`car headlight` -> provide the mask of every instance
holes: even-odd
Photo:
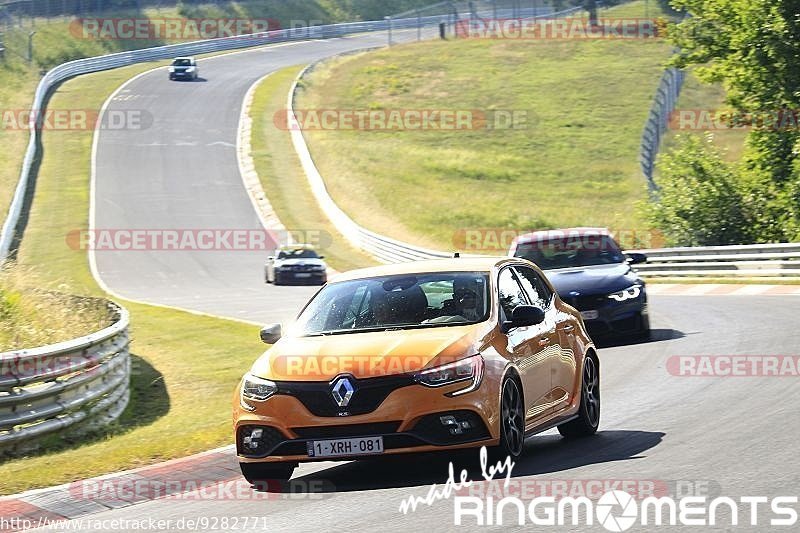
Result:
[[[170,66],[169,69],[168,69],[170,73],[174,73],[175,72],[175,68],[172,66]]]
[[[458,361],[422,371],[415,376],[418,383],[428,387],[439,387],[456,383],[464,382],[466,384],[465,388],[449,393],[454,396],[475,390],[479,386],[483,373],[484,361],[481,355],[477,355]]]
[[[637,298],[641,295],[642,291],[642,285],[636,284],[624,290],[610,294],[608,298],[612,299],[618,302],[623,302],[627,300]]]
[[[311,268],[316,271],[322,271],[326,270],[326,267],[321,265],[316,265]]]
[[[262,402],[274,395],[277,391],[277,385],[273,382],[269,380],[263,379],[249,373],[244,376],[241,390],[242,406],[252,410],[252,406],[245,404],[244,400],[249,400]]]
[[[188,67],[187,69],[186,67],[186,72],[194,72],[195,68],[196,67]]]

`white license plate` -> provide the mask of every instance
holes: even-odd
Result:
[[[599,318],[599,311],[595,310],[590,310],[588,311],[583,311],[582,310],[581,315],[584,320],[595,320]]]
[[[307,442],[308,457],[335,457],[361,455],[380,454],[384,452],[383,443],[383,437],[372,437],[315,441]]]
[[[312,274],[308,273],[298,273],[294,275],[296,276],[294,277],[301,278],[310,278]]]

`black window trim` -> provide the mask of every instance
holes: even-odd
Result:
[[[550,310],[553,306],[555,300],[554,295],[555,295],[554,291],[550,289],[550,287],[544,279],[539,274],[536,270],[528,266],[523,264],[516,263],[511,266],[514,268],[514,272],[516,276],[522,277],[521,273],[517,272],[517,268],[526,268],[530,270],[534,273],[544,286],[550,293],[549,299],[546,306],[542,309],[546,312]],[[530,297],[525,290],[525,289],[518,278],[517,281],[523,289],[523,293],[525,294],[527,299],[530,300]],[[530,305],[534,305],[529,302]]]

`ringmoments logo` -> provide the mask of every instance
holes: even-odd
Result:
[[[602,494],[595,500],[586,496],[568,496],[540,495],[530,498],[508,495],[501,497],[461,494],[477,483],[462,469],[457,482],[452,461],[447,481],[440,487],[435,484],[431,486],[426,496],[410,496],[401,502],[398,510],[404,514],[415,512],[420,506],[431,506],[442,500],[453,499],[453,525],[472,527],[480,526],[525,525],[549,527],[570,525],[574,526],[598,524],[608,531],[619,533],[626,531],[638,524],[645,526],[722,526],[726,527],[749,526],[764,526],[790,528],[798,524],[798,496],[744,496],[736,498],[702,494],[677,497],[654,494],[638,493],[639,498],[625,490],[613,489]],[[503,487],[507,490],[512,481],[512,472],[515,464],[510,458],[488,467],[487,450],[483,446],[480,451],[481,473],[484,481],[491,483],[496,475],[506,475]],[[655,489],[656,485],[646,485],[648,490]]]

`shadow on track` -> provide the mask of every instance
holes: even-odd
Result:
[[[687,335],[683,332],[672,329],[652,329],[649,338],[623,337],[617,338],[605,338],[599,337],[595,339],[595,343],[598,348],[605,348],[625,346],[641,345],[667,341],[683,338]]]
[[[449,463],[453,462],[457,480],[461,469],[467,470],[471,480],[482,480],[478,449],[389,457],[352,462],[294,479],[280,490],[288,492],[297,492],[297,487],[315,487],[314,492],[344,492],[422,486],[444,483],[447,479]],[[639,458],[642,453],[660,444],[665,434],[660,432],[615,430],[601,432],[587,439],[566,440],[556,435],[545,435],[532,438],[526,442],[525,454],[516,462],[512,476],[521,477],[558,472],[592,464],[620,461]]]

